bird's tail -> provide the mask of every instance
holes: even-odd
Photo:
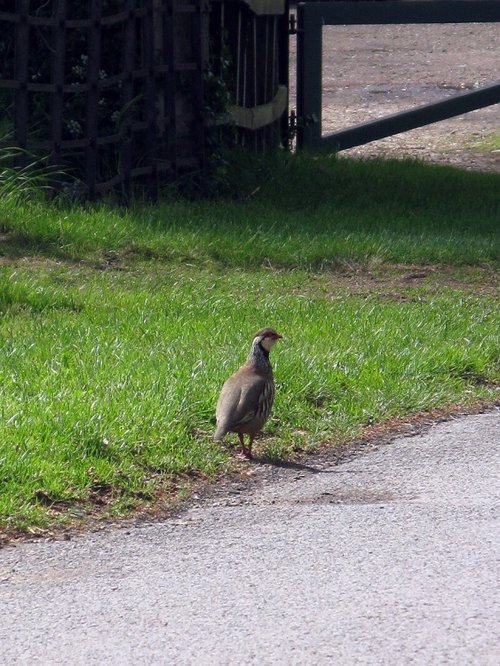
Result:
[[[213,441],[220,441],[225,435],[228,431],[225,423],[218,423],[217,426],[216,430],[213,436]]]

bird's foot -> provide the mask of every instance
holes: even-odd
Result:
[[[250,460],[253,458],[252,454],[251,449],[244,447],[238,452],[237,456],[239,459],[246,460]]]

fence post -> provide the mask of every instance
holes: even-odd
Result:
[[[30,2],[27,0],[21,0],[19,4],[19,20],[16,26],[15,70],[15,78],[17,82],[17,87],[15,97],[15,139],[17,146],[23,149],[27,149],[28,123],[28,80],[29,26],[28,19]],[[16,157],[16,165],[23,166],[27,164],[27,159],[26,155],[21,154]]]
[[[55,21],[53,27],[52,81],[54,88],[52,100],[52,107],[51,130],[52,151],[50,159],[52,164],[56,166],[61,166],[61,145],[63,133],[63,114],[64,98],[63,87],[64,83],[66,28],[66,0],[59,0],[55,15]]]
[[[133,73],[135,62],[136,36],[136,0],[127,0],[126,9],[128,14],[125,28],[123,54],[122,110],[124,114],[121,120],[121,133],[123,137],[123,141],[121,153],[121,158],[122,192],[126,201],[129,199],[131,187],[132,149],[133,142],[132,133],[132,119],[134,110],[130,108],[134,97],[134,86]]]
[[[322,84],[322,29],[321,16],[317,13],[309,12],[310,6],[300,2],[297,6],[297,139],[298,147],[308,146],[313,149],[319,145],[321,138],[321,110],[322,102],[321,98]]]
[[[85,174],[90,199],[95,199],[97,178],[98,150],[98,114],[101,34],[101,24],[102,0],[92,0],[90,6],[90,23],[87,48],[88,48],[87,79],[89,87],[87,99],[87,141],[85,167]]]

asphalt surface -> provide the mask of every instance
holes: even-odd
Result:
[[[70,541],[26,543],[0,551],[0,664],[17,664],[135,664],[215,665],[232,664],[354,664],[491,665],[500,663],[500,631],[498,541],[500,410],[437,424],[424,433],[372,448],[339,465],[327,461],[289,470],[282,479],[250,489],[236,486],[193,505],[183,514],[164,523],[83,535]]]

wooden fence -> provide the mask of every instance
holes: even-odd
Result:
[[[50,162],[67,170],[84,184],[90,198],[113,189],[128,195],[132,184],[140,184],[154,195],[161,183],[173,180],[181,171],[202,169],[206,158],[205,139],[207,124],[230,123],[235,128],[232,140],[260,147],[283,140],[287,114],[288,45],[286,0],[144,0],[98,0],[82,1],[50,0],[42,4],[23,0],[3,0],[0,22],[0,146],[13,145],[50,156]],[[206,83],[215,80],[227,109],[217,109],[217,97]]]
[[[160,175],[174,176],[179,168],[198,168],[203,160],[202,96],[204,59],[202,22],[206,7],[203,0],[164,1],[160,0],[113,2],[109,0],[91,0],[87,3],[58,0],[43,4],[18,0],[10,12],[0,11],[0,34],[12,35],[0,54],[4,64],[0,85],[1,100],[4,108],[10,109],[13,133],[2,142],[50,155],[50,162],[68,169],[82,179],[91,197],[116,187],[128,192],[132,180],[144,183],[151,192],[156,190]]]

